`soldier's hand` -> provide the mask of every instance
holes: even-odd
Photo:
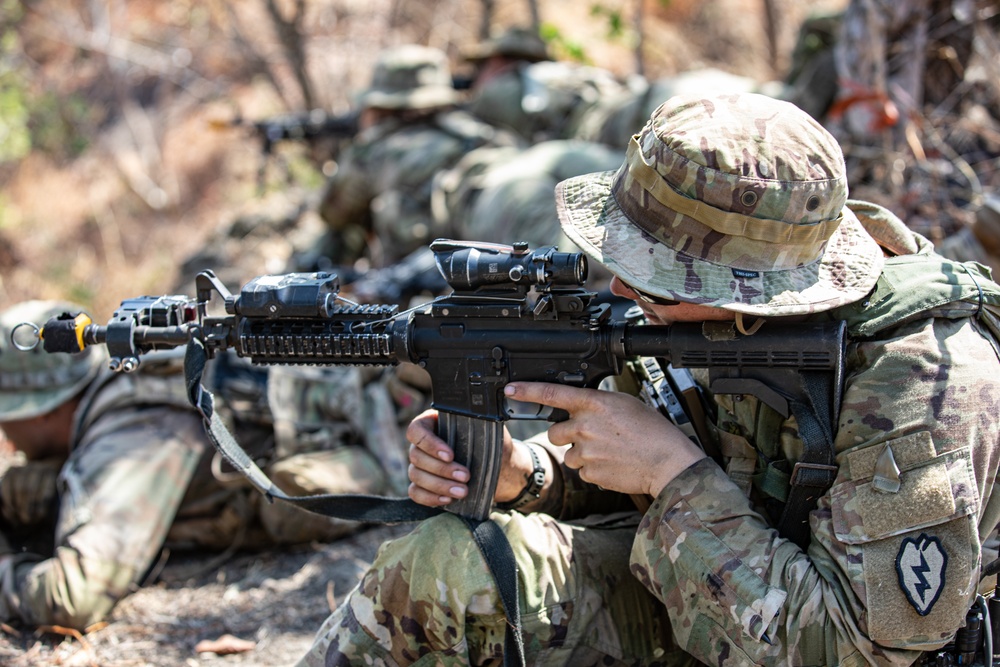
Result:
[[[408,472],[410,481],[409,498],[420,504],[435,507],[449,504],[452,500],[465,498],[468,493],[469,470],[465,466],[454,462],[454,455],[449,445],[436,435],[437,411],[429,410],[417,416],[408,426],[406,436],[410,443],[409,456],[410,463]],[[505,428],[504,435],[501,472],[498,481],[495,496],[497,503],[510,500],[517,496],[524,485],[525,471],[518,468],[526,464],[528,474],[532,469],[529,455],[525,453],[523,459],[511,456],[514,449],[512,438]]]
[[[30,461],[25,464],[9,468],[0,480],[0,514],[10,527],[15,528],[33,525],[51,517],[58,494],[58,476],[64,461],[54,459],[47,459],[38,461]]]
[[[517,400],[560,408],[569,413],[569,419],[552,425],[547,432],[551,444],[570,446],[564,457],[565,465],[578,470],[583,480],[620,493],[658,495],[665,485],[689,466],[705,457],[705,453],[692,442],[660,413],[629,394],[538,382],[509,383],[504,389],[506,395]]]

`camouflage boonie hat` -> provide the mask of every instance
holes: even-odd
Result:
[[[881,249],[846,205],[848,189],[844,159],[837,141],[811,117],[790,103],[753,93],[676,95],[656,109],[640,133],[632,137],[623,165],[617,170],[567,179],[556,187],[558,215],[569,238],[626,283],[663,298],[719,307],[757,316],[802,314],[827,310],[860,299],[873,288],[884,264]]]
[[[96,376],[108,359],[103,346],[91,346],[76,354],[46,353],[40,344],[31,351],[19,350],[12,345],[11,332],[21,323],[28,322],[41,326],[51,318],[66,312],[76,314],[85,310],[80,306],[69,302],[51,301],[26,301],[9,308],[0,315],[0,422],[33,418],[51,411],[83,390]]]
[[[446,54],[439,49],[417,45],[405,45],[385,50],[380,54],[374,70],[371,86],[359,95],[358,104],[364,108],[375,108],[395,110],[410,109],[426,109],[456,104],[460,99],[460,94],[454,88]]]
[[[464,52],[463,57],[466,61],[475,62],[485,60],[491,57],[498,56],[532,62],[551,60],[547,45],[537,32],[528,28],[518,27],[511,27],[499,34],[492,37],[481,43],[469,48]]]

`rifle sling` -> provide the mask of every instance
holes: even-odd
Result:
[[[206,348],[201,340],[194,338],[187,345],[184,364],[185,379],[188,397],[192,405],[203,418],[207,435],[219,453],[271,502],[276,498],[317,514],[345,520],[384,524],[420,521],[444,513],[443,509],[420,505],[408,498],[395,498],[362,494],[322,494],[306,496],[290,496],[274,484],[237,442],[214,408],[214,398],[201,382],[207,360]],[[497,585],[501,603],[508,622],[505,635],[504,667],[525,666],[525,660],[518,598],[518,567],[508,540],[499,525],[489,519],[479,520],[468,517],[459,517],[467,524]]]
[[[802,370],[801,374],[810,405],[797,401],[791,401],[790,406],[798,425],[799,435],[803,445],[803,454],[792,470],[788,495],[778,523],[778,529],[781,535],[793,541],[804,550],[808,547],[810,536],[808,517],[816,505],[817,500],[832,484],[837,472],[834,456],[833,429],[833,418],[830,412],[832,391],[828,383],[818,374]]]

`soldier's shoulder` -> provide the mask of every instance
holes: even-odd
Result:
[[[459,139],[475,142],[477,146],[487,145],[492,146],[505,146],[518,147],[523,145],[523,140],[514,133],[490,123],[465,109],[455,108],[440,112],[435,118],[436,124],[439,130]]]

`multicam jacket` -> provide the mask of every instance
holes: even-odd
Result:
[[[154,372],[118,376],[107,371],[90,385],[78,410],[71,452],[60,474],[61,498],[56,527],[54,552],[48,556],[22,552],[0,566],[0,619],[21,621],[29,625],[52,624],[81,629],[103,618],[132,585],[139,583],[161,549],[174,517],[200,462],[211,449],[198,416],[189,408],[182,383],[176,375],[159,375]]]

